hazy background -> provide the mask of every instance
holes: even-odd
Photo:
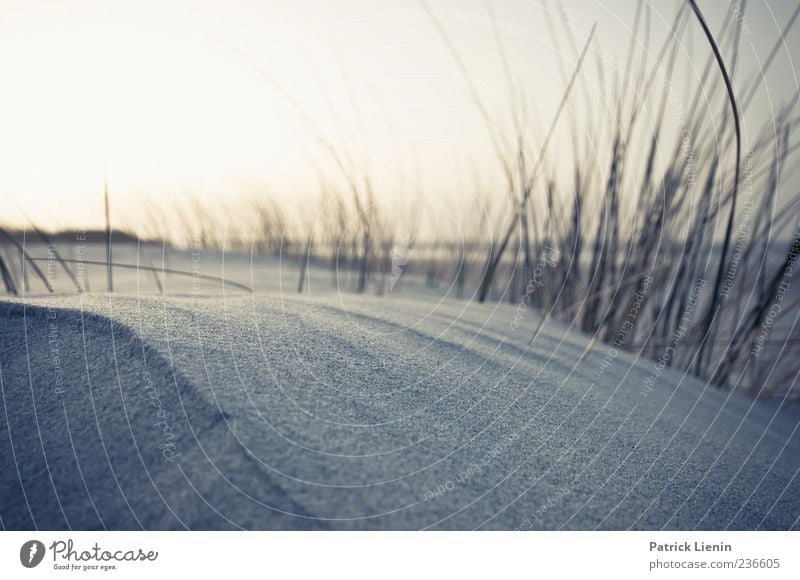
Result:
[[[103,182],[109,180],[114,225],[134,227],[143,199],[178,205],[191,194],[210,202],[242,198],[267,190],[288,202],[318,195],[318,184],[333,177],[313,133],[318,131],[370,173],[381,196],[419,195],[420,185],[429,201],[464,196],[478,181],[489,186],[502,183],[485,125],[473,104],[462,75],[422,4],[412,1],[223,2],[219,1],[137,1],[0,2],[0,222],[24,226],[26,214],[41,227],[103,226]],[[575,60],[556,3],[510,0],[492,3],[492,15],[484,1],[431,1],[431,8],[457,48],[495,121],[501,125],[508,119],[510,98],[501,63],[499,38],[522,94],[516,97],[532,119],[533,132],[548,126]],[[598,27],[593,59],[603,58],[605,77],[599,79],[593,62],[583,73],[590,89],[597,86],[596,111],[614,108],[609,92],[616,75],[624,75],[635,1],[602,1],[564,2],[572,14],[569,27],[579,47],[595,20]],[[737,80],[753,76],[796,3],[751,1],[741,22],[743,50],[734,75]],[[792,58],[800,53],[800,38],[793,30],[745,119],[745,138],[799,89]],[[683,85],[695,86],[710,49],[694,20],[674,78],[676,101],[670,104],[665,124],[677,131],[677,111],[684,103]],[[649,53],[652,59],[667,33],[679,2],[651,2]],[[570,114],[578,116],[587,137],[607,147],[592,119],[603,116],[587,110],[582,96]],[[728,10],[738,10],[739,4],[707,0],[699,3],[715,31]],[[558,133],[551,153],[567,174],[573,154],[565,134]],[[795,194],[783,186],[782,196]]]

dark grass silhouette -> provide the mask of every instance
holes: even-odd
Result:
[[[541,135],[530,125],[521,86],[505,62],[502,38],[494,31],[509,103],[508,123],[491,115],[466,64],[433,12],[430,20],[452,58],[486,127],[506,187],[490,191],[476,183],[475,211],[465,211],[458,231],[424,212],[421,187],[417,184],[419,202],[391,208],[349,151],[337,148],[291,94],[253,61],[239,54],[285,97],[320,148],[320,157],[309,159],[322,184],[318,208],[306,208],[299,219],[277,197],[261,191],[246,202],[207,210],[197,201],[173,209],[151,208],[148,231],[183,247],[278,256],[300,266],[295,290],[306,293],[309,270],[328,267],[334,287],[360,293],[385,293],[397,245],[414,250],[403,274],[423,276],[430,288],[451,288],[454,296],[482,301],[526,302],[543,312],[543,320],[556,319],[603,342],[658,360],[670,353],[663,365],[692,373],[721,387],[746,389],[758,396],[800,401],[796,380],[799,369],[794,318],[798,312],[796,288],[791,288],[779,314],[769,315],[777,296],[788,284],[797,253],[800,195],[778,195],[786,168],[797,158],[798,94],[790,98],[743,149],[740,119],[751,107],[779,53],[783,38],[776,38],[758,74],[737,77],[742,30],[728,10],[718,30],[712,31],[694,1],[680,4],[660,46],[652,46],[650,5],[639,1],[633,15],[633,35],[625,59],[625,75],[611,69],[600,59],[594,29],[579,43],[560,3],[544,12],[555,43],[566,56],[560,63],[564,86],[556,111]],[[700,68],[702,83],[685,84],[683,118],[671,117],[682,41],[701,32],[709,54]],[[47,283],[35,260],[16,243],[21,259],[1,262],[6,292],[18,292],[29,266],[40,283]],[[552,138],[562,124],[576,153],[569,180],[557,173]],[[602,115],[596,111],[587,78],[592,73],[613,107]],[[544,285],[531,292],[531,284],[543,255],[552,258]],[[597,130],[593,138],[581,137],[581,116],[588,116]],[[799,6],[781,29],[784,36],[792,30],[800,14]],[[164,275],[165,269],[145,264],[143,268]],[[179,223],[165,233],[158,223]],[[461,209],[472,206],[465,194]],[[491,211],[475,213],[481,204]],[[170,210],[176,219],[162,219]],[[636,320],[627,318],[636,307]]]

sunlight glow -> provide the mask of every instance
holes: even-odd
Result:
[[[72,224],[97,225],[101,222],[103,182],[109,180],[116,216],[126,216],[145,198],[178,203],[188,193],[212,200],[241,195],[260,184],[298,196],[313,191],[320,174],[331,170],[319,156],[317,132],[398,193],[407,168],[419,168],[433,190],[469,180],[463,167],[484,176],[497,173],[486,129],[454,62],[429,19],[416,1],[368,5],[352,0],[298,4],[291,2],[78,1],[52,2],[4,2],[0,33],[0,220],[24,224],[24,213],[49,228]],[[497,7],[494,21],[488,18],[484,2],[442,3],[435,9],[458,46],[492,115],[505,123],[509,100],[494,34],[501,34],[506,54],[524,92],[534,124],[546,125],[564,85],[557,52],[568,56],[566,40],[557,51],[538,7],[520,1]],[[595,2],[583,3],[575,25],[587,31],[596,20],[604,51],[624,61],[626,24]],[[668,10],[654,25],[654,37],[666,27]],[[570,159],[566,139],[560,147],[560,159]],[[584,131],[595,131],[591,119],[583,119]],[[610,107],[601,98],[593,106]],[[770,23],[749,22],[754,29]]]

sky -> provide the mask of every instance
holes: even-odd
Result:
[[[429,196],[447,196],[468,186],[476,174],[491,183],[497,169],[485,123],[470,97],[470,89],[424,4],[414,1],[288,1],[73,0],[67,1],[0,1],[0,222],[21,226],[29,219],[44,227],[97,227],[103,223],[103,185],[108,183],[114,220],[126,223],[146,201],[177,206],[190,197],[229,202],[268,190],[284,200],[313,199],[330,167],[319,147],[322,140],[350,156],[360,171],[369,171],[382,191],[400,196],[419,175]],[[562,66],[574,62],[567,31],[580,42],[597,22],[596,51],[602,51],[609,76],[624,70],[635,4],[626,0],[565,1],[569,23],[557,22],[555,37],[546,14],[558,20],[557,3],[511,0],[502,2],[429,0],[431,11],[449,36],[491,116],[501,126],[511,97],[521,100],[544,128],[554,113],[565,84]],[[740,23],[744,48],[735,78],[744,79],[755,73],[796,3],[751,0]],[[799,88],[793,59],[800,57],[800,30],[790,34],[745,123],[754,131]],[[692,40],[681,47],[679,83],[697,83],[708,52],[695,22]],[[679,2],[652,2],[652,51],[667,32]],[[699,3],[715,30],[727,11],[740,12],[740,3],[705,0]],[[593,112],[584,112],[583,125],[587,133],[609,103],[598,89]],[[505,58],[522,95],[509,95],[502,64]],[[589,92],[599,81],[588,78]]]

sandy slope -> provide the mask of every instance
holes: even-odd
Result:
[[[797,415],[709,388],[667,370],[650,393],[642,388],[654,365],[598,345],[581,361],[587,340],[550,325],[528,346],[532,321],[528,312],[519,330],[512,329],[514,309],[431,299],[408,300],[332,295],[314,298],[229,294],[224,299],[198,296],[168,298],[76,297],[0,303],[2,392],[0,415],[0,516],[5,529],[102,528],[498,528],[507,529],[800,528],[800,440]]]

